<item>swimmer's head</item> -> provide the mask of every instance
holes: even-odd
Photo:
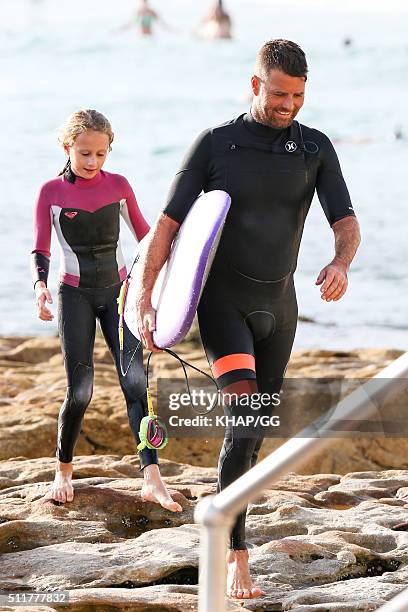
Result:
[[[304,92],[308,69],[305,55],[302,49],[296,44],[287,40],[276,39],[265,43],[258,53],[256,61],[255,72],[251,79],[253,98],[251,111],[256,120],[268,126],[275,128],[285,128],[290,125],[304,103]]]
[[[402,129],[403,128],[397,127],[394,130],[394,137],[396,140],[400,140],[404,139],[404,135]]]
[[[71,166],[74,173],[78,176],[89,179],[95,177],[103,165],[110,150],[114,138],[114,134],[110,123],[104,115],[93,109],[86,109],[74,112],[68,119],[61,129],[59,136],[59,142],[67,155],[68,159],[64,169],[59,173],[62,174]]]

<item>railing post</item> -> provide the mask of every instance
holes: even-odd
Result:
[[[408,587],[400,593],[378,609],[377,612],[408,612]]]
[[[194,518],[196,523],[201,524],[200,535],[199,580],[199,612],[224,612],[226,607],[225,601],[226,593],[226,564],[227,538],[234,518],[227,515],[214,505],[215,495],[204,498],[196,507]]]
[[[293,437],[215,496],[208,496],[198,503],[195,512],[195,522],[201,524],[199,598],[199,612],[225,612],[226,578],[226,544],[228,531],[232,526],[235,516],[258,494],[267,486],[310,457],[316,452],[330,445],[332,437],[338,437],[342,432],[333,426],[337,420],[346,422],[351,419],[367,418],[372,414],[374,402],[381,401],[392,386],[395,393],[396,388],[406,391],[408,384],[408,351],[374,377],[339,402],[329,419],[319,419]],[[382,612],[408,612],[408,589],[381,609]]]

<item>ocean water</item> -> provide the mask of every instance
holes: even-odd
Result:
[[[198,132],[245,112],[249,107],[249,81],[257,48],[268,38],[283,37],[297,41],[306,51],[310,68],[305,105],[298,117],[304,123],[326,132],[334,141],[361,225],[363,241],[351,271],[349,290],[340,302],[324,303],[314,282],[319,272],[333,257],[333,237],[317,198],[307,219],[296,278],[300,314],[315,321],[299,325],[295,348],[316,347],[342,349],[385,346],[406,349],[408,345],[408,235],[406,175],[408,156],[408,40],[406,34],[408,7],[403,2],[290,0],[284,3],[273,0],[230,0],[225,3],[234,21],[234,41],[205,42],[193,37],[193,29],[209,5],[208,0],[155,0],[151,3],[174,30],[157,27],[153,39],[140,39],[134,30],[119,32],[115,29],[127,21],[136,4],[128,0],[59,3],[54,0],[2,0],[0,29],[1,137],[1,191],[0,224],[3,272],[0,278],[0,334],[56,334],[56,322],[46,324],[36,318],[28,258],[32,247],[32,210],[39,185],[56,175],[65,159],[57,143],[58,128],[72,111],[82,107],[97,108],[110,118],[117,137],[105,169],[123,174],[131,181],[144,214],[151,223],[160,209],[184,151]],[[49,287],[56,294],[59,249],[54,236]],[[121,234],[126,259],[130,261],[135,246],[126,227]],[[392,134],[398,126],[406,137],[397,141]],[[354,41],[349,48],[341,43],[346,36]]]

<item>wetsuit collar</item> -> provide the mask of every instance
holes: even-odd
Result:
[[[74,174],[71,167],[69,167],[66,172],[64,178],[69,182],[82,189],[88,189],[93,187],[100,183],[103,178],[104,174],[102,170],[94,177],[90,179],[86,179]]]
[[[246,128],[253,133],[259,136],[271,139],[275,138],[282,134],[286,128],[274,128],[260,123],[255,120],[250,111],[243,116],[243,122]]]

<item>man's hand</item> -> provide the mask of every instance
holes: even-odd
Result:
[[[153,352],[158,352],[161,350],[154,344],[152,334],[156,327],[155,320],[156,322],[156,312],[151,305],[150,301],[146,301],[138,302],[136,306],[136,314],[138,325],[139,336],[145,348]]]
[[[38,317],[42,320],[47,321],[52,321],[54,317],[49,309],[45,305],[46,302],[52,305],[53,301],[51,295],[43,280],[36,283],[35,291],[36,293],[36,304]]]
[[[145,348],[153,352],[157,352],[161,350],[153,343],[152,333],[156,328],[156,313],[151,304],[151,297],[154,285],[161,269],[166,261],[169,255],[172,242],[180,224],[169,217],[162,212],[144,240],[139,253],[139,260],[137,266],[136,280],[137,284],[136,295],[136,314],[139,336]]]
[[[321,293],[321,298],[327,301],[338,301],[345,294],[348,285],[347,274],[350,266],[361,240],[359,226],[357,219],[353,216],[349,215],[333,223],[332,227],[335,238],[335,257],[329,265],[322,269],[316,281],[316,285],[322,285],[320,289]]]
[[[347,274],[348,268],[347,264],[342,261],[335,258],[332,262],[322,269],[316,281],[316,285],[322,285],[320,289],[321,293],[321,298],[329,302],[332,301],[338,301],[346,292],[348,284]]]

